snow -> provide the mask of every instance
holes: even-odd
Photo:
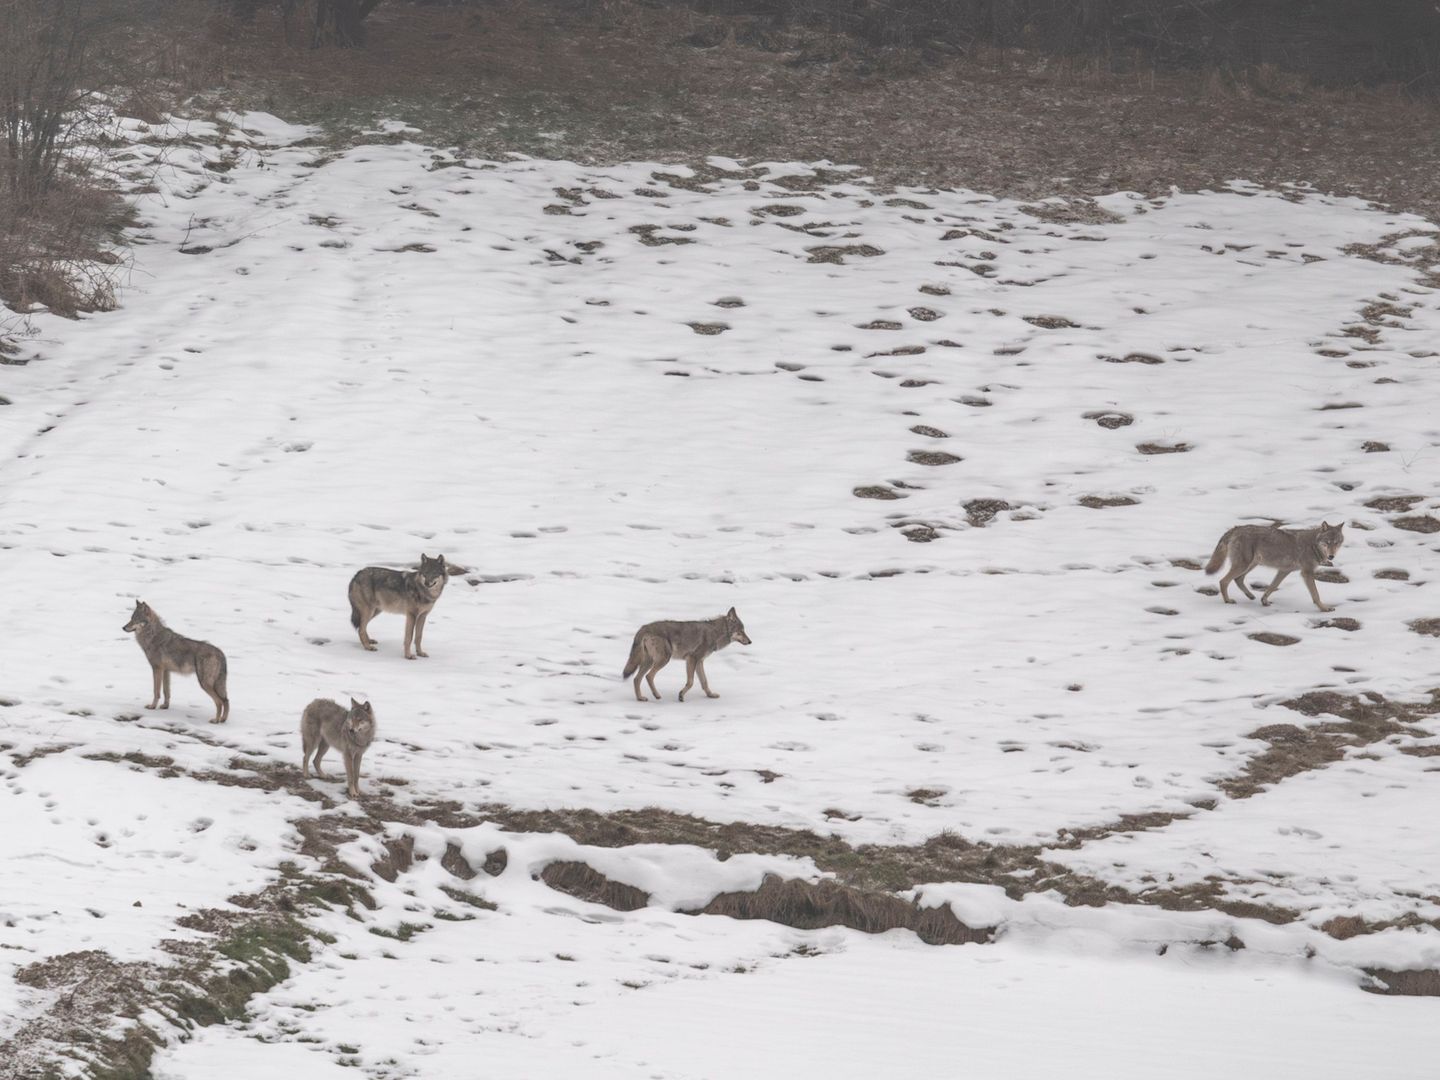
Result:
[[[434,860],[389,887],[369,921],[319,919],[340,940],[253,1004],[250,1019],[160,1054],[157,1076],[193,1078],[356,1062],[371,1076],[527,1075],[779,1075],[798,1071],[1013,1066],[1019,1043],[1037,1074],[1079,1060],[1149,1076],[1168,1046],[1167,1076],[1298,1054],[1307,1075],[1415,1075],[1424,1002],[1360,994],[1361,967],[1435,967],[1438,936],[1430,926],[1335,941],[1317,928],[1335,914],[1435,918],[1434,781],[1422,730],[1236,800],[1215,789],[1265,748],[1256,728],[1318,723],[1278,703],[1315,688],[1423,697],[1433,648],[1407,624],[1433,615],[1434,543],[1363,504],[1381,495],[1414,494],[1424,515],[1436,430],[1427,414],[1440,312],[1416,269],[1435,247],[1429,222],[1301,189],[1105,196],[1107,220],[1079,221],[965,190],[877,192],[857,170],[797,163],[591,166],[521,157],[482,163],[408,141],[328,152],[275,116],[237,115],[137,130],[117,174],[161,190],[137,197],[136,268],[118,311],[73,322],[41,317],[28,366],[0,366],[0,539],[13,622],[0,674],[7,882],[0,890],[0,1037],[46,1001],[12,979],[25,964],[77,948],[160,962],[178,910],[223,905],[301,857],[292,821],[318,811],[292,796],[162,774],[162,767],[241,780],[299,763],[299,711],[315,696],[370,699],[380,727],[361,784],[400,807],[666,809],[711,820],[815,830],[857,844],[916,844],[939,833],[1046,848],[1044,857],[1133,890],[1220,876],[1224,896],[1295,908],[1293,925],[1122,905],[1071,909],[1050,893],[1010,901],[983,886],[931,883],[919,895],[1000,928],[997,945],[932,948],[899,931],[876,938],[682,914],[769,872],[814,879],[813,863],[665,845],[583,851],[595,869],[655,894],[651,907],[622,915],[554,892],[529,871],[579,847],[564,837],[503,833],[513,870],[474,886],[500,908],[451,923]],[[1347,522],[1341,581],[1318,588],[1359,630],[1326,627],[1294,577],[1268,607],[1222,605],[1196,570],[1229,524]],[[619,675],[635,627],[657,618],[705,618],[736,605],[751,638],[708,662],[717,700],[675,701],[680,665],[659,674],[666,701],[638,703]],[[361,565],[411,566],[423,551],[461,565],[426,627],[427,660],[403,660],[397,616],[372,624],[381,651],[363,653],[348,624],[345,583]],[[176,676],[170,712],[145,712],[150,674],[122,626],[136,598],[229,656],[232,720],[217,728],[194,678]],[[1057,834],[1156,811],[1190,815],[1168,826],[1056,848]],[[368,932],[418,921],[428,929],[403,943]],[[964,509],[977,498],[1010,504],[980,525]],[[1233,933],[1248,946],[1231,956],[1197,943]],[[1403,311],[1366,325],[1360,310],[1381,300]],[[1106,429],[1086,413],[1125,413],[1133,423]],[[962,460],[929,466],[908,455],[940,450]],[[314,788],[349,811],[334,776]],[[1300,640],[1279,648],[1250,637],[1267,630]],[[939,530],[935,543],[906,542],[917,524]],[[1092,510],[1087,496],[1136,501]]]

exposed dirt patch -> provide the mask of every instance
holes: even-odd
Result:
[[[1150,353],[1132,352],[1119,357],[1106,355],[1101,358],[1110,363],[1136,363],[1146,365],[1159,365],[1165,362],[1163,358]]]
[[[993,937],[993,928],[971,928],[958,919],[947,903],[928,909],[885,893],[867,892],[827,880],[813,883],[768,875],[756,892],[723,893],[693,914],[722,915],[739,919],[763,919],[806,930],[839,925],[874,934],[898,928],[909,929],[928,945],[986,943]]]
[[[1363,989],[1380,995],[1411,996],[1440,996],[1440,970],[1396,970],[1380,968],[1365,968],[1366,973],[1375,979],[1376,983],[1363,985]]]
[[[1392,449],[1387,443],[1376,441],[1365,441],[1362,445],[1362,451],[1367,453],[1384,452],[1388,452]]]
[[[910,432],[935,439],[950,438],[949,434],[943,430],[927,425],[919,424],[911,427]]]
[[[1268,742],[1271,747],[1249,761],[1243,773],[1219,783],[1220,790],[1232,798],[1246,798],[1288,777],[1341,760],[1346,750],[1378,742],[1397,734],[1428,736],[1429,732],[1413,727],[1440,711],[1440,691],[1432,691],[1428,702],[1394,702],[1375,692],[1361,696],[1349,696],[1333,691],[1315,691],[1279,704],[1309,717],[1330,716],[1337,718],[1305,727],[1284,723],[1270,724],[1250,733],[1248,737]]]
[[[1088,508],[1096,509],[1123,506],[1139,505],[1139,500],[1126,496],[1105,496],[1087,495],[1078,500],[1079,504]]]
[[[1394,568],[1376,570],[1372,575],[1377,579],[1387,580],[1408,581],[1410,578],[1410,573],[1406,570]]]
[[[1274,646],[1289,646],[1299,643],[1300,638],[1283,634],[1271,632],[1259,632],[1246,635],[1252,640]]]
[[[614,881],[580,861],[559,861],[548,864],[539,876],[548,885],[556,890],[589,902],[598,903],[618,911],[633,911],[647,906],[650,898],[648,893],[634,886]]]
[[[1414,632],[1426,636],[1440,637],[1440,619],[1432,618],[1423,618],[1410,621],[1407,625]]]
[[[1423,501],[1423,497],[1416,495],[1408,495],[1406,496],[1393,496],[1379,497],[1370,500],[1363,504],[1368,508],[1387,513],[1404,512],[1408,511],[1415,503]]]
[[[965,503],[964,508],[967,515],[967,519],[972,526],[980,527],[992,520],[998,513],[1014,509],[1006,500],[986,499],[974,499]]]
[[[1103,428],[1114,430],[1133,423],[1134,417],[1127,413],[1112,411],[1093,411],[1084,413],[1083,417],[1094,421]]]
[[[806,249],[809,256],[806,261],[810,263],[825,263],[843,265],[846,256],[875,257],[883,255],[884,250],[869,244],[857,245],[822,245]],[[894,324],[894,329],[900,329],[899,324]]]
[[[963,459],[957,455],[938,451],[910,451],[907,455],[907,460],[917,464],[928,466],[942,466],[957,463]]]
[[[1440,520],[1431,515],[1417,515],[1394,519],[1391,523],[1395,528],[1410,531],[1427,534],[1440,532]]]
[[[1078,324],[1065,317],[1050,315],[1042,315],[1040,316],[1022,316],[1023,320],[1032,325],[1045,329],[1080,328]]]
[[[1333,628],[1351,632],[1359,630],[1362,624],[1358,620],[1348,617],[1338,617],[1329,619],[1313,620],[1310,625],[1317,628]]]
[[[902,494],[888,487],[876,485],[855,487],[851,493],[856,497],[861,498],[883,500],[897,500],[907,497]]]
[[[1165,444],[1150,442],[1137,445],[1136,449],[1143,455],[1157,455],[1189,452],[1192,448],[1190,444],[1186,443]]]

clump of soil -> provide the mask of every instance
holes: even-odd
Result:
[[[1365,502],[1364,507],[1387,513],[1404,512],[1409,510],[1413,504],[1424,500],[1422,496],[1409,495],[1405,496],[1396,496],[1378,497]]]
[[[928,466],[942,466],[960,462],[962,458],[956,455],[945,452],[933,451],[910,451],[907,455],[907,460],[917,464]]]
[[[1022,316],[1023,320],[1038,327],[1046,329],[1079,328],[1078,324],[1064,317],[1048,315],[1040,316]]]
[[[1361,624],[1358,620],[1348,617],[1336,617],[1336,618],[1317,620],[1312,621],[1311,625],[1318,628],[1334,628],[1346,631],[1356,631],[1361,628]]]
[[[632,911],[648,906],[650,898],[648,893],[634,886],[614,881],[581,861],[557,861],[547,865],[539,876],[550,887],[582,900],[601,904],[618,911]]]
[[[979,527],[984,525],[994,518],[999,512],[1007,511],[1013,508],[1007,501],[991,499],[976,499],[963,504],[969,523],[973,526]]]
[[[1188,452],[1193,448],[1188,443],[1164,444],[1149,442],[1136,445],[1136,449],[1143,455],[1156,455]]]
[[[1114,430],[1132,424],[1134,417],[1127,413],[1112,411],[1099,411],[1083,413],[1083,418],[1093,420],[1103,428]]]
[[[1299,643],[1299,638],[1288,635],[1266,631],[1247,635],[1252,640],[1274,646],[1289,646]]]
[[[1394,519],[1391,523],[1395,528],[1426,534],[1440,532],[1440,519],[1430,515],[1416,515]]]
[[[1156,365],[1165,363],[1163,358],[1147,353],[1133,352],[1120,357],[1106,355],[1101,358],[1110,363],[1137,363],[1147,365]]]
[[[1078,500],[1080,505],[1094,509],[1124,506],[1138,505],[1140,501],[1128,496],[1105,496],[1087,495]]]
[[[1362,450],[1367,453],[1384,452],[1389,452],[1391,448],[1387,443],[1376,441],[1367,441],[1362,444]]]
[[[993,928],[972,928],[960,921],[946,903],[928,909],[890,894],[861,891],[827,879],[813,883],[767,875],[761,887],[753,892],[722,893],[694,914],[723,915],[739,919],[763,919],[802,929],[814,929],[838,925],[873,934],[899,928],[912,930],[926,944],[987,943],[993,936]]]
[[[897,500],[907,497],[891,488],[878,485],[869,485],[854,488],[852,494],[857,497],[862,498],[884,500]]]
[[[1407,624],[1412,631],[1423,636],[1431,636],[1440,637],[1440,619],[1434,618],[1424,618],[1411,621]]]
[[[940,439],[950,437],[948,433],[940,429],[927,425],[920,424],[910,427],[910,432],[931,438]]]

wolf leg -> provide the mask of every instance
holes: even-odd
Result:
[[[162,672],[160,668],[152,666],[153,694],[151,703],[145,707],[152,710],[157,708],[160,701],[162,690]]]
[[[412,612],[407,612],[403,646],[404,658],[411,659],[415,658],[412,648],[412,642],[416,634],[416,615]]]
[[[367,632],[368,624],[378,613],[378,609],[366,609],[360,616],[357,626],[359,637],[362,647],[368,651],[376,651],[377,645]]]
[[[163,690],[163,700],[162,709],[169,709],[171,701],[171,670],[165,669],[162,674]]]
[[[711,691],[706,676],[703,664],[703,658],[697,660],[695,664],[700,680],[702,688],[708,698],[719,698],[718,694]]]
[[[1325,612],[1330,612],[1334,610],[1333,606],[1326,605],[1320,600],[1312,570],[1302,570],[1302,577],[1308,589],[1312,599],[1320,611]]]
[[[430,609],[426,609],[418,614],[415,619],[414,648],[415,654],[420,657],[428,657],[428,655],[423,649],[421,645],[424,630]]]
[[[683,702],[686,693],[692,688],[695,678],[696,666],[697,662],[694,656],[686,657],[686,681],[684,686],[680,692],[678,700]]]
[[[1292,571],[1288,570],[1279,570],[1275,578],[1262,594],[1261,599],[1262,606],[1270,606],[1270,596],[1274,593],[1281,583]],[[1312,585],[1312,597],[1314,592]]]

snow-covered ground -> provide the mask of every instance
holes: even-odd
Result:
[[[1276,1075],[1413,1077],[1425,1056],[1432,1001],[1361,994],[1361,968],[1440,968],[1440,934],[1427,925],[1335,940],[1318,928],[1333,916],[1440,918],[1439,780],[1421,727],[1240,800],[1216,789],[1267,747],[1256,728],[1319,723],[1277,703],[1316,687],[1414,700],[1430,688],[1434,644],[1407,625],[1436,615],[1433,541],[1367,501],[1414,494],[1413,517],[1433,508],[1440,304],[1417,279],[1436,242],[1430,223],[1305,190],[1106,196],[1088,216],[955,191],[877,192],[850,170],[712,160],[700,173],[675,166],[461,161],[388,130],[377,143],[332,156],[271,116],[162,132],[134,124],[119,169],[159,192],[140,196],[135,269],[118,311],[71,323],[44,317],[29,365],[0,368],[0,539],[11,624],[0,672],[5,828],[0,836],[0,1039],[52,1002],[13,976],[31,962],[86,948],[155,961],[178,916],[259,888],[301,855],[293,821],[319,811],[295,796],[204,780],[299,764],[298,714],[314,696],[369,698],[380,722],[362,785],[401,806],[644,809],[833,833],[852,843],[915,844],[948,829],[969,840],[1048,847],[1046,858],[1131,890],[1218,880],[1223,896],[1296,910],[1292,924],[1124,905],[1072,909],[1048,893],[1010,901],[991,886],[935,883],[919,895],[999,934],[995,945],[927,947],[903,930],[872,937],[678,913],[764,873],[690,848],[588,851],[591,863],[652,893],[651,907],[622,914],[553,891],[530,875],[569,840],[506,833],[507,872],[470,882],[497,910],[471,910],[438,891],[436,859],[376,888],[377,912],[317,920],[339,940],[251,1006],[251,1018],[160,1054],[155,1075],[186,1080],[359,1067],[374,1077],[871,1075],[972,1063],[986,1075],[1203,1076],[1240,1062]],[[1236,521],[1319,524],[1348,524],[1323,617],[1293,577],[1270,606],[1224,606],[1195,566]],[[735,605],[751,637],[707,665],[718,699],[675,702],[683,665],[658,676],[666,701],[638,703],[619,676],[635,627],[654,618],[705,618]],[[411,566],[424,551],[462,566],[429,621],[426,660],[404,660],[397,616],[376,620],[377,654],[362,651],[348,623],[345,583],[361,565]],[[193,678],[176,676],[172,710],[147,713],[150,673],[122,626],[139,596],[178,630],[226,650],[233,716],[220,728]],[[1188,817],[1059,848],[1057,834],[1159,811]],[[352,814],[334,777],[314,787]],[[778,872],[814,879],[814,864],[789,861]],[[368,931],[424,926],[406,942]]]

